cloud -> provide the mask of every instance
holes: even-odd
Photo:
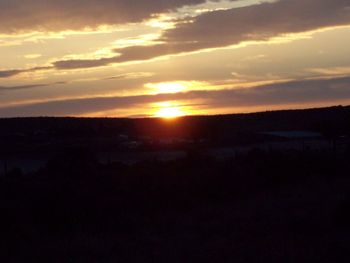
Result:
[[[137,22],[150,18],[154,15],[172,10],[187,5],[203,4],[206,0],[108,0],[61,0],[57,1],[53,0],[0,0],[0,32],[5,33],[14,33],[24,31],[50,31],[79,30],[87,27],[94,28],[103,25],[112,25]]]
[[[140,61],[147,60],[162,56],[196,51],[206,49],[224,47],[241,43],[247,41],[265,41],[278,36],[282,36],[285,34],[300,33],[319,29],[350,24],[350,2],[346,0],[281,0],[273,3],[267,2],[260,4],[225,10],[221,10],[205,13],[194,18],[189,21],[183,21],[174,28],[166,30],[158,41],[164,42],[161,44],[142,46],[133,46],[113,50],[119,55],[109,58],[103,58],[95,60],[68,60],[55,62],[54,65],[57,69],[73,69],[105,66],[115,63],[120,63],[132,61]]]
[[[114,76],[101,79],[102,80],[125,80],[136,79],[147,78],[151,77],[155,75],[155,73],[149,72],[131,72],[129,73],[125,73],[117,75]]]
[[[241,110],[249,111],[257,107],[267,109],[276,108],[287,108],[293,105],[306,105],[311,106],[315,105],[337,103],[346,101],[350,104],[350,76],[346,77],[327,79],[319,79],[295,81],[259,86],[252,88],[232,89],[203,91],[195,91],[172,94],[144,95],[123,97],[99,97],[53,101],[30,104],[5,107],[0,108],[0,117],[28,116],[68,116],[87,115],[112,110],[117,112],[142,106],[147,107],[148,104],[167,101],[180,101],[186,103],[193,103],[197,101],[201,101],[198,107],[215,109],[224,108],[230,108],[232,111]]]

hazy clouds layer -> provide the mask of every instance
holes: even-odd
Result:
[[[197,51],[203,49],[223,47],[237,44],[247,41],[262,41],[286,34],[303,32],[325,28],[350,24],[350,0],[281,0],[273,3],[266,2],[261,4],[237,8],[209,12],[190,19],[193,21],[183,21],[174,28],[165,31],[159,40],[162,44],[142,46],[133,46],[115,49],[116,56],[107,58],[89,59],[66,59],[53,62],[52,67],[61,70],[99,67],[117,63],[148,60],[161,56]],[[61,28],[61,24],[74,25],[76,20],[87,26],[100,23],[99,21],[108,18],[110,12],[111,18],[120,19],[128,15],[140,17],[152,14],[157,9],[166,9],[187,4],[205,2],[200,0],[186,1],[179,0],[169,1],[150,1],[146,0],[133,2],[115,1],[82,1],[71,2],[62,1],[62,7],[53,1],[45,1],[46,5],[42,3],[45,9],[54,10],[55,14],[64,16],[66,8],[72,11],[67,12],[73,18],[56,21],[52,24]],[[9,71],[0,71],[0,78],[15,76],[28,70],[11,70]],[[0,7],[0,22],[3,18],[5,23],[0,23],[0,28],[12,21],[7,12],[5,17],[1,16],[2,9]],[[16,12],[15,4],[17,1],[8,1],[0,0],[2,6],[6,4]],[[34,13],[40,17],[34,19],[35,23],[45,27],[46,21],[41,22],[42,15]],[[129,11],[120,16],[110,11],[116,9]],[[84,8],[78,9],[78,3],[86,2]],[[41,0],[31,1],[35,7]],[[106,10],[106,14],[99,16],[99,11]],[[13,21],[13,29],[20,22]],[[25,25],[30,26],[32,20],[28,18],[30,22]],[[42,68],[38,67],[28,71],[37,70]],[[134,15],[132,9],[138,10]],[[76,14],[71,10],[78,10]],[[22,11],[26,14],[31,11]]]
[[[165,44],[160,44],[149,46],[134,46],[115,50],[119,55],[112,58],[103,58],[95,60],[70,60],[55,62],[54,66],[59,69],[67,69],[97,67],[111,64],[132,61],[146,60],[161,56],[172,54],[195,51],[203,49],[221,47],[237,44],[246,41],[256,41],[267,40],[273,37],[280,36],[284,34],[297,33],[324,28],[350,24],[350,0],[283,0],[273,3],[267,3],[239,8],[209,12],[199,16],[189,23],[181,23],[175,28],[166,31],[160,39]]]

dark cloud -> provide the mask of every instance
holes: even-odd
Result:
[[[14,76],[20,74],[27,71],[23,70],[15,69],[13,70],[6,70],[0,71],[0,78],[6,78]]]
[[[133,61],[148,60],[157,57],[180,52],[179,48],[173,48],[172,44],[167,45],[163,44],[156,45],[144,47],[134,46],[121,49],[116,49],[115,51],[120,53],[120,55],[114,57],[108,58],[95,59],[83,60],[66,60],[54,62],[53,65],[56,69],[68,69],[91,68],[95,67],[106,66],[115,63],[119,63]],[[182,52],[189,50],[187,45],[183,45],[183,49]]]
[[[295,33],[318,29],[319,28],[350,24],[350,2],[347,0],[282,0],[272,3],[263,3],[263,4],[206,13],[196,18],[193,23],[184,23],[174,29],[168,31],[163,35],[162,40],[171,43],[188,43],[191,45],[197,44],[197,48],[203,48],[219,46],[224,46],[228,44],[236,44],[245,41],[249,41],[266,40],[272,37],[287,33]]]
[[[108,65],[117,62],[118,58],[117,57],[113,57],[111,58],[91,59],[84,60],[80,60],[78,59],[58,61],[53,63],[54,68],[59,69],[71,69],[88,68],[99,67]]]
[[[0,71],[0,78],[6,78],[11,77],[24,73],[32,72],[36,71],[52,69],[52,67],[50,66],[48,67],[35,67],[28,69],[20,69],[6,70]]]
[[[272,3],[264,3],[256,5],[239,8],[209,12],[198,16],[191,22],[185,22],[181,23],[174,29],[167,30],[159,40],[165,43],[151,46],[135,46],[118,49],[115,49],[117,56],[110,58],[103,58],[96,60],[74,60],[58,61],[53,65],[58,69],[72,69],[104,66],[109,64],[136,61],[148,60],[156,57],[211,48],[223,47],[240,43],[246,41],[263,41],[278,36],[289,33],[297,33],[329,27],[350,24],[350,4],[349,0],[282,0]]]
[[[24,90],[36,88],[41,87],[45,87],[57,85],[62,85],[68,83],[66,82],[61,81],[61,82],[48,83],[40,84],[23,85],[15,86],[0,86],[0,91],[11,91]]]
[[[253,88],[232,89],[212,91],[193,91],[184,93],[152,95],[147,95],[124,97],[103,97],[55,101],[24,105],[0,108],[0,117],[28,116],[69,116],[114,110],[123,110],[137,107],[151,103],[174,100],[186,103],[193,103],[197,100],[201,101],[200,107],[215,109],[224,108],[241,109],[239,110],[257,107],[269,109],[272,107],[286,108],[291,105],[311,105],[326,103],[335,103],[347,101],[350,103],[350,76],[339,78],[310,80],[294,81],[283,83],[266,85]]]
[[[92,28],[106,24],[111,25],[134,22],[139,22],[145,19],[149,18],[153,15],[161,13],[187,5],[201,4],[206,0],[58,0],[0,0],[0,32],[7,33],[22,31],[32,31],[36,30],[45,31],[54,31],[82,29],[88,27]]]
[[[147,72],[131,72],[129,73],[125,73],[117,75],[110,77],[100,79],[102,80],[124,80],[137,79],[148,78],[155,75],[155,73]]]

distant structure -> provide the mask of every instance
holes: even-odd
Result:
[[[308,131],[274,131],[270,132],[260,132],[259,135],[262,135],[266,141],[276,142],[280,142],[278,146],[282,149],[289,148],[295,148],[299,149],[304,150],[312,148],[318,149],[327,147],[327,142],[323,135],[320,133]]]
[[[318,139],[322,139],[324,138],[322,134],[316,132],[304,131],[275,131],[271,132],[261,132],[260,134],[269,136],[276,137],[284,139],[297,140],[303,140]]]

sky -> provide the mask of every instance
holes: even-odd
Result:
[[[175,117],[185,115],[207,115],[319,107],[337,105],[350,105],[350,0],[110,0],[0,0],[0,117],[55,116],[98,117]]]

